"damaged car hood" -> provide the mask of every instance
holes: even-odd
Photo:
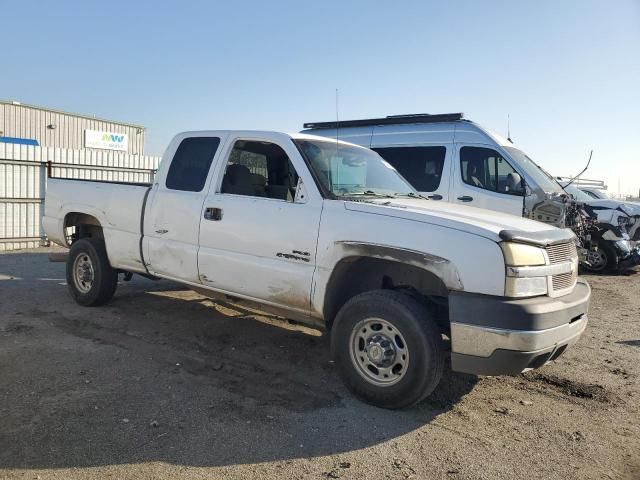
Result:
[[[345,208],[348,210],[388,216],[426,223],[468,232],[485,237],[497,242],[501,241],[500,232],[504,230],[530,232],[540,232],[558,229],[547,224],[500,212],[444,202],[420,199],[402,199],[398,198],[388,200],[378,199],[363,201],[345,201]]]
[[[634,204],[630,202],[623,202],[611,199],[596,199],[585,202],[585,203],[593,208],[598,209],[605,209],[618,210],[626,214],[631,216],[640,215],[640,205]]]

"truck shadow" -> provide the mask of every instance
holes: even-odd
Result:
[[[192,466],[215,466],[266,462],[338,454],[382,443],[422,427],[449,410],[478,383],[475,377],[448,372],[435,392],[417,407],[400,411],[388,411],[366,405],[353,398],[343,386],[330,359],[327,337],[307,334],[283,323],[287,329],[273,326],[279,321],[268,317],[255,318],[253,311],[216,303],[167,282],[154,283],[141,279],[120,286],[113,303],[95,310],[76,306],[67,296],[65,287],[55,282],[41,282],[33,287],[40,293],[19,312],[0,315],[0,350],[10,342],[20,342],[20,351],[8,351],[0,357],[0,376],[5,396],[2,401],[7,408],[0,434],[0,468],[68,468],[159,461]],[[31,328],[7,328],[21,324]]]

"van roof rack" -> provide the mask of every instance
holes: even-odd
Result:
[[[303,128],[317,128],[315,129],[363,126],[390,125],[420,123],[451,122],[463,120],[463,113],[445,113],[443,114],[413,114],[395,115],[379,118],[353,120],[321,122],[311,122],[303,124]]]

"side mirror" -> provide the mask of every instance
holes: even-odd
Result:
[[[512,172],[507,175],[507,185],[508,191],[514,194],[521,194],[526,196],[526,183],[524,179],[516,172]]]
[[[533,193],[532,192],[529,186],[524,178],[521,178],[520,183],[520,190],[523,196],[525,197],[529,196]]]
[[[306,203],[306,199],[307,195],[302,178],[298,177],[298,182],[295,193],[294,203]]]

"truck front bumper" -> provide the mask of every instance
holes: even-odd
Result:
[[[517,374],[527,369],[540,367],[549,361],[557,358],[571,345],[576,342],[587,326],[587,313],[590,295],[590,286],[580,278],[573,291],[565,296],[553,298],[547,296],[522,299],[512,299],[459,292],[452,292],[449,298],[449,311],[451,326],[452,370],[479,375]]]

